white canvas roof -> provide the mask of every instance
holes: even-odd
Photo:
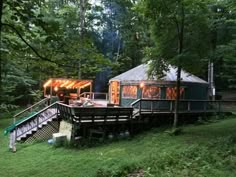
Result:
[[[153,81],[176,81],[176,79],[177,67],[172,67],[174,66],[169,65],[169,70],[164,72],[164,77],[163,77],[159,79],[148,78],[147,69],[148,71],[148,64],[142,64],[138,66],[119,75],[109,80],[112,81],[126,81],[124,82],[131,81]],[[181,81],[185,82],[202,83],[207,84],[207,82],[200,78],[183,70],[182,69],[181,76]]]

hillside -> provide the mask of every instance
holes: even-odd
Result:
[[[55,148],[45,142],[28,145],[22,145],[18,146],[18,151],[15,153],[8,152],[7,145],[8,138],[1,133],[0,138],[0,177],[23,177],[27,176],[36,177],[67,177],[116,176],[137,176],[138,173],[141,176],[177,176],[181,177],[185,176],[198,177],[202,176],[213,177],[217,176],[221,177],[232,176],[236,176],[236,118],[232,116],[226,119],[216,121],[201,125],[189,125],[183,128],[183,134],[176,136],[169,136],[165,128],[156,128],[136,136],[130,140],[122,140],[111,143],[107,143],[98,147],[78,149],[62,148]],[[3,132],[3,130],[9,123],[10,119],[2,119],[0,122],[0,131]]]

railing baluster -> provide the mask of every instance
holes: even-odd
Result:
[[[191,102],[189,101],[187,102],[188,106],[188,111],[192,110],[191,109]]]
[[[170,100],[170,112],[172,112],[173,108],[173,102],[174,101]]]

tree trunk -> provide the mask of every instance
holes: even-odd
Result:
[[[178,38],[179,42],[178,47],[178,55],[179,53],[178,59],[177,74],[176,91],[176,95],[175,106],[174,117],[173,128],[175,129],[177,127],[178,123],[179,110],[180,96],[181,77],[181,69],[182,71],[181,62],[181,55],[183,51],[183,47],[184,33],[184,20],[185,16],[183,4],[181,2],[181,16],[180,29],[176,29],[178,30]]]
[[[121,42],[121,38],[119,37],[119,33],[117,34],[118,36],[118,45],[117,52],[116,61],[118,61],[120,54]]]
[[[181,77],[181,69],[182,71],[180,64],[177,69],[177,75],[176,90],[176,95],[175,106],[174,119],[173,128],[176,128],[178,124],[179,107],[180,93]]]
[[[1,33],[2,35],[1,31],[2,33],[2,15],[3,11],[2,13],[3,9],[3,0],[0,0],[0,48],[2,48],[2,38]],[[2,53],[0,49],[0,99],[1,101],[2,87]]]
[[[83,41],[84,30],[85,14],[85,1],[87,0],[80,0],[80,29],[81,45],[81,50],[82,56],[83,58],[83,45],[84,39]],[[82,58],[80,58],[79,57],[78,66],[78,79],[81,79],[81,62]]]

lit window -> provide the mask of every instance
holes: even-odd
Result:
[[[146,86],[143,88],[142,97],[144,98],[159,99],[160,99],[160,95],[161,91],[160,87],[154,86]]]
[[[167,87],[166,90],[166,99],[171,99],[169,100],[176,99],[177,96],[176,91],[176,87]],[[180,88],[180,99],[183,99],[184,97],[184,88]]]
[[[122,95],[123,98],[129,98],[136,99],[137,97],[137,86],[123,86]]]

